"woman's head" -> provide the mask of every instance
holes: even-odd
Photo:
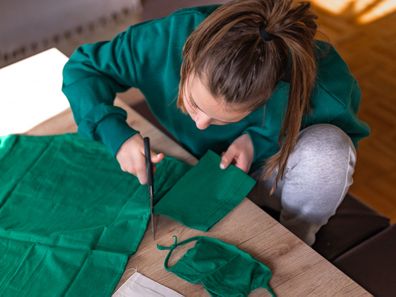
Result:
[[[204,130],[211,125],[224,125],[240,121],[241,120],[250,113],[250,109],[247,109],[242,106],[227,103],[224,97],[216,96],[207,88],[208,83],[205,76],[201,77],[190,73],[185,83],[183,99],[182,103],[184,111],[188,113],[194,121],[198,129]]]
[[[210,124],[222,124],[239,120],[258,107],[266,103],[280,80],[288,78],[290,83],[289,102],[282,129],[279,136],[281,150],[267,162],[268,173],[279,166],[278,179],[282,176],[288,156],[296,142],[303,114],[309,107],[309,100],[316,76],[316,68],[313,39],[316,32],[315,16],[309,9],[309,3],[300,3],[294,6],[291,0],[244,0],[240,1],[231,1],[221,6],[205,19],[189,37],[184,46],[178,102],[179,107],[188,112],[198,124],[191,111],[198,109],[207,115],[206,124],[201,126],[205,128]],[[204,101],[209,99],[210,109],[208,111]]]

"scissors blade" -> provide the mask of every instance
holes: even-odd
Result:
[[[150,196],[150,202],[151,220],[151,227],[153,238],[154,241],[155,239],[156,228],[155,221],[155,216],[153,212],[153,207],[154,193],[153,186],[151,185],[149,186]]]
[[[150,204],[151,226],[153,238],[154,241],[155,239],[155,230],[156,232],[155,217],[153,212],[154,192],[154,182],[153,169],[153,165],[151,161],[151,157],[150,140],[147,136],[146,138],[145,136],[144,141],[145,157],[146,165],[147,181],[149,193]]]

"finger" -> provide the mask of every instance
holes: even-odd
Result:
[[[154,163],[158,163],[163,160],[165,156],[164,155],[163,153],[156,154],[155,152],[151,152],[151,161]]]
[[[250,167],[250,163],[248,159],[245,155],[241,154],[243,155],[238,156],[240,157],[236,160],[235,166],[239,168],[243,171],[247,173],[249,171]]]
[[[225,169],[233,162],[235,158],[235,154],[233,150],[229,148],[222,156],[221,158],[220,167],[221,169]]]
[[[134,169],[136,170],[136,175],[141,185],[147,184],[147,174],[145,168],[145,166],[140,166]]]

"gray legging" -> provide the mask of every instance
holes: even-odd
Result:
[[[356,151],[351,140],[347,134],[336,126],[328,124],[318,124],[307,127],[301,131],[295,148],[288,159],[284,177],[273,196],[269,197],[269,192],[275,173],[270,180],[262,180],[262,168],[251,175],[259,182],[249,196],[252,201],[261,206],[267,206],[280,212],[280,223],[309,245],[314,244],[316,232],[327,223],[330,217],[335,214],[337,208],[344,198],[353,180],[353,174],[356,161]]]

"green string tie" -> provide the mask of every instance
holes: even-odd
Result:
[[[157,244],[157,249],[162,250],[172,250],[176,248],[178,244],[178,241],[177,236],[173,235],[174,243],[172,245],[168,246],[164,246]]]

